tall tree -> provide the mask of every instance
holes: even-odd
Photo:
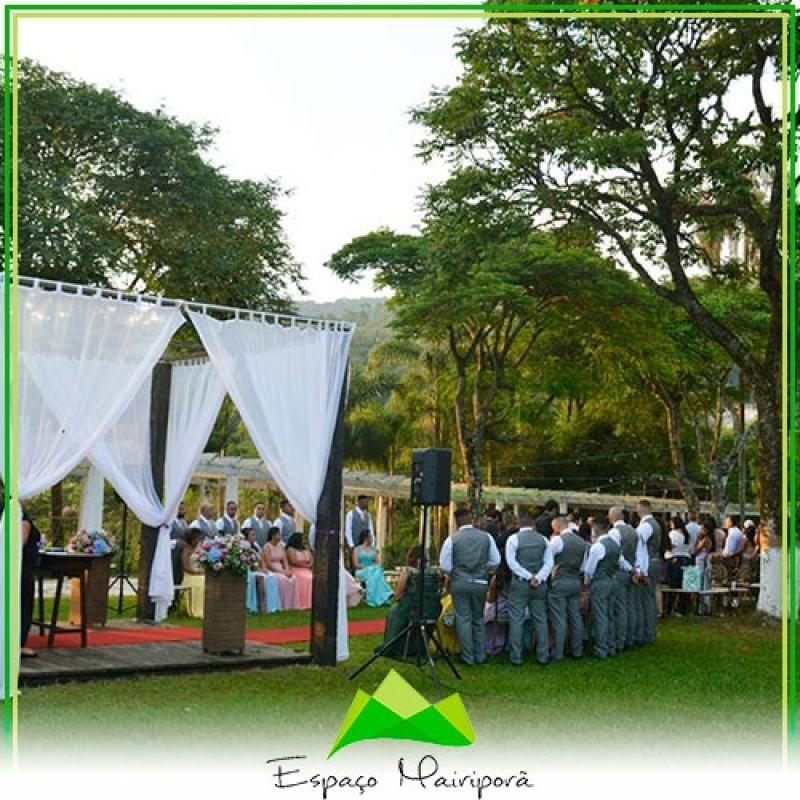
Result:
[[[395,326],[407,334],[446,346],[455,376],[454,410],[457,443],[463,480],[467,483],[469,503],[476,509],[482,505],[487,435],[505,396],[514,390],[519,367],[529,359],[545,333],[572,316],[577,299],[575,287],[589,287],[587,279],[593,276],[592,292],[599,297],[607,287],[609,299],[625,277],[606,263],[581,243],[571,242],[568,230],[557,236],[538,233],[512,203],[497,203],[491,195],[491,176],[480,171],[462,170],[447,182],[428,191],[423,232],[418,238],[382,230],[357,238],[333,255],[327,265],[341,277],[354,280],[368,270],[376,271],[375,283],[394,289]]]
[[[684,309],[697,327],[729,355],[753,390],[758,411],[759,499],[762,518],[776,544],[783,524],[782,351],[784,309],[782,266],[782,207],[786,191],[782,139],[788,123],[780,107],[782,20],[749,16],[743,4],[743,18],[727,18],[723,15],[618,17],[494,18],[477,31],[461,33],[457,50],[464,69],[456,86],[433,93],[428,104],[413,115],[429,132],[420,152],[425,157],[444,154],[455,166],[467,164],[492,172],[496,184],[529,208],[531,215],[557,226],[574,220],[593,229],[603,242],[653,293]],[[711,274],[733,287],[746,285],[762,293],[769,310],[763,335],[753,341],[702,301],[689,281],[692,274]],[[740,269],[729,274],[703,244],[704,232],[722,228],[741,232],[758,252],[754,279]]]
[[[281,189],[275,181],[233,180],[204,159],[216,133],[207,126],[183,123],[162,112],[141,112],[113,91],[86,84],[27,60],[18,65],[18,235],[15,241],[20,274],[154,293],[231,306],[291,310],[288,289],[303,278],[282,232]]]

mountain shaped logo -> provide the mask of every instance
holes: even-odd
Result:
[[[465,746],[474,743],[476,736],[459,695],[454,694],[434,704],[430,704],[392,668],[372,696],[359,689],[350,707],[328,757],[349,744],[370,739],[405,739],[449,746]]]

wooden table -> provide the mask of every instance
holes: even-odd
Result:
[[[49,629],[47,648],[53,648],[55,635],[61,633],[77,633],[81,635],[81,647],[87,647],[86,600],[86,574],[94,560],[106,556],[60,551],[44,551],[40,556],[39,566],[37,570],[37,577],[39,600],[38,608],[39,612],[38,619],[33,620],[33,625],[38,626],[40,635],[44,633],[45,628]],[[76,578],[80,585],[80,621],[77,627],[66,627],[58,625],[59,612],[64,580],[68,578]],[[50,623],[44,620],[44,581],[46,577],[56,578],[56,587]]]

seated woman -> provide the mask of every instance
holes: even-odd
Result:
[[[281,529],[275,525],[268,529],[268,538],[261,551],[260,571],[273,576],[278,588],[279,599],[281,610],[298,609],[298,590],[297,583],[290,569],[285,548],[281,540]]]
[[[287,543],[286,554],[289,567],[297,585],[297,600],[299,609],[307,609],[311,608],[312,588],[312,555],[305,543],[302,532],[298,531],[291,535]]]
[[[438,568],[426,566],[423,593],[423,614],[416,613],[419,603],[419,570],[420,546],[416,545],[407,552],[405,567],[399,578],[394,594],[395,603],[386,616],[383,646],[398,638],[390,647],[383,651],[383,655],[399,658],[416,655],[418,648],[418,637],[416,631],[409,629],[406,636],[399,635],[406,629],[410,622],[419,620],[436,622],[441,612],[442,574]]]
[[[386,581],[383,568],[378,561],[378,554],[373,545],[373,536],[370,531],[366,531],[360,544],[354,548],[352,556],[354,569],[356,578],[364,582],[366,591],[366,605],[374,607],[390,604],[394,592]]]
[[[197,558],[197,551],[200,544],[205,538],[204,534],[199,528],[190,528],[185,535],[185,545],[181,550],[181,564],[183,572],[183,585],[191,588],[187,601],[187,610],[190,617],[202,618],[204,614],[205,571]]]

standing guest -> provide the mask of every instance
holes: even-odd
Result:
[[[552,521],[553,534],[548,545],[553,562],[553,568],[550,575],[550,587],[548,600],[550,619],[553,631],[553,645],[551,656],[552,661],[563,661],[568,631],[569,631],[570,653],[573,658],[581,658],[583,654],[584,628],[580,605],[581,583],[581,576],[588,549],[588,543],[581,535],[569,527],[567,519],[563,516],[557,516]]]
[[[506,544],[506,561],[513,576],[509,592],[509,656],[511,664],[522,665],[523,628],[526,611],[530,612],[533,627],[535,656],[539,665],[547,665],[549,660],[548,599],[548,586],[547,581],[553,566],[553,557],[548,545],[548,538],[534,529],[534,518],[528,509],[519,512],[520,530],[510,536]]]
[[[245,533],[250,530],[255,531],[255,539],[260,549],[266,543],[268,531],[272,524],[265,516],[265,504],[262,502],[257,502],[253,507],[253,514],[242,523],[242,532]]]
[[[440,555],[440,566],[443,572],[450,577],[450,584],[455,616],[456,630],[463,662],[469,665],[486,663],[485,622],[484,613],[490,575],[500,565],[500,555],[494,540],[487,532],[480,530],[473,525],[474,516],[469,509],[461,508],[455,511],[454,517],[457,530],[444,541]]]
[[[501,513],[496,507],[492,507],[485,510],[484,518],[479,527],[489,533],[497,543],[501,528]]]
[[[20,527],[22,546],[20,581],[20,657],[25,658],[32,658],[37,656],[36,651],[26,646],[28,636],[32,625],[35,595],[35,572],[38,561],[40,543],[42,539],[42,535],[27,510],[27,501],[22,501],[21,505],[22,509]],[[5,497],[0,493],[0,519],[2,519],[5,508]]]
[[[214,518],[214,509],[212,505],[208,503],[204,503],[200,506],[198,518],[190,524],[190,528],[198,529],[202,532],[205,538],[212,538],[217,534],[217,530]]]
[[[378,553],[373,544],[373,534],[368,530],[361,533],[362,541],[353,551],[353,564],[356,579],[364,582],[366,589],[366,605],[373,607],[389,605],[394,592],[385,579],[384,570],[378,559]]]
[[[722,555],[726,573],[725,583],[730,584],[740,579],[740,575],[742,563],[742,555],[748,542],[739,526],[739,516],[733,513],[725,518],[726,535]]]
[[[312,568],[313,558],[310,550],[306,545],[302,532],[296,531],[291,536],[286,546],[286,556],[291,572],[297,584],[297,600],[299,609],[307,609],[311,608],[313,575]]]
[[[643,632],[643,643],[655,642],[657,621],[659,615],[657,593],[662,561],[661,556],[661,545],[662,533],[660,525],[653,515],[650,501],[642,498],[637,505],[637,511],[640,521],[637,530],[638,543],[637,552],[637,572],[640,580],[644,580],[642,596]]]
[[[559,505],[557,501],[549,498],[546,502],[542,513],[536,518],[534,523],[536,530],[549,539],[552,533],[552,521],[559,512]]]
[[[228,500],[226,504],[223,516],[218,519],[216,523],[217,532],[226,535],[232,535],[241,533],[240,525],[237,519],[238,505],[234,500]]]
[[[189,526],[185,518],[185,503],[181,502],[178,508],[175,520],[171,524],[170,529],[173,581],[174,585],[179,586],[183,581],[182,555],[181,551],[185,546],[185,539]]]
[[[282,543],[280,529],[276,526],[272,526],[268,532],[268,539],[261,552],[260,567],[262,572],[274,574],[277,579],[281,609],[287,610],[299,608],[297,584],[289,565],[285,547]]]
[[[621,553],[620,568],[616,574],[616,588],[614,610],[614,625],[617,652],[621,652],[634,646],[636,638],[636,631],[639,626],[638,613],[641,604],[636,602],[635,592],[641,587],[633,581],[636,561],[637,537],[635,529],[626,522],[624,508],[620,506],[615,506],[609,509],[608,518],[612,526],[608,532],[620,546]]]
[[[198,559],[198,548],[205,537],[198,528],[190,528],[186,534],[185,546],[181,550],[181,554],[183,578],[183,585],[190,587],[187,605],[189,617],[203,618],[204,613],[205,571]]]
[[[666,556],[666,576],[668,587],[676,589],[681,589],[683,585],[683,569],[691,565],[690,546],[690,538],[684,522],[678,517],[672,517],[669,523],[670,529],[668,533],[669,541],[669,550]],[[669,593],[666,600],[664,611],[665,615],[683,616],[687,613],[688,603],[686,596],[680,595],[677,601],[674,593]]]
[[[586,580],[590,588],[590,595],[592,626],[593,654],[595,658],[602,659],[616,654],[616,638],[613,612],[616,587],[616,574],[619,568],[621,549],[614,538],[609,535],[609,524],[604,517],[596,517],[593,528],[596,541],[589,549],[584,572]]]
[[[280,502],[280,512],[278,518],[275,519],[273,524],[279,529],[282,543],[288,547],[289,538],[296,532],[296,524],[294,518],[295,510],[292,504],[287,498],[283,498]]]
[[[716,525],[713,519],[706,518],[702,523],[695,547],[695,563],[700,573],[700,590],[705,591],[711,587],[711,555],[714,551],[715,542],[714,537]],[[701,596],[698,605],[697,614],[703,616],[710,615],[710,604],[708,596]]]
[[[345,554],[345,559],[349,568],[353,569],[353,551],[360,543],[365,532],[376,533],[371,515],[368,509],[369,497],[365,495],[358,495],[355,507],[348,512],[345,518],[345,540],[347,548]]]
[[[694,556],[698,538],[699,538],[700,530],[701,526],[697,520],[698,516],[696,511],[689,511],[687,514],[686,530],[689,538],[690,555]]]

